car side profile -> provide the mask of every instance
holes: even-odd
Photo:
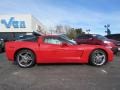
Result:
[[[56,35],[43,35],[45,36],[41,36],[30,39],[32,40],[17,41],[7,42],[5,46],[6,50],[6,55],[9,61],[16,62],[19,66],[23,68],[27,68],[32,66],[36,64],[36,63],[38,64],[61,63],[88,63],[95,66],[101,66],[109,62],[113,61],[113,52],[109,49],[105,48],[104,46],[96,45],[90,45],[84,44],[78,45],[72,42],[71,41]]]
[[[84,34],[79,36],[74,40],[78,43],[76,44],[84,44],[97,45],[101,45],[106,47],[107,48],[111,49],[114,53],[115,55],[118,51],[118,48],[114,42],[114,41],[103,36],[98,34]]]
[[[2,39],[0,39],[0,53],[4,51],[4,40]]]

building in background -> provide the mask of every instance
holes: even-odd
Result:
[[[15,15],[0,15],[0,38],[12,40],[16,37],[20,35],[31,34],[34,32],[36,32],[40,34],[44,34],[45,33],[44,26],[45,25],[41,25],[43,24],[39,22],[36,18],[31,15],[27,14],[19,14]]]

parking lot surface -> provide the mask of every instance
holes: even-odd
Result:
[[[1,55],[0,53],[0,90],[120,90],[120,56],[115,56],[114,61],[111,63],[109,63],[101,67],[96,67],[84,64],[74,64],[50,65],[36,65],[35,67],[24,69],[17,66],[8,61],[3,52]]]

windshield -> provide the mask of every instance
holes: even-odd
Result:
[[[68,41],[74,43],[72,44],[76,44],[76,41],[72,40],[67,36],[65,34],[61,34],[63,35],[60,35],[60,37]]]
[[[66,42],[71,45],[76,45],[76,43],[68,38],[63,37],[59,37],[62,39]],[[67,36],[66,35],[66,37],[67,37]]]
[[[70,45],[75,45],[77,44],[72,42],[72,41],[60,36],[46,36],[45,38],[44,36],[44,41],[43,39],[44,43],[53,44],[61,45],[62,43],[66,43]]]
[[[63,34],[59,36],[62,37],[66,39],[70,40],[70,38]]]

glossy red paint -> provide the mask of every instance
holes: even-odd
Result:
[[[40,36],[37,41],[32,42],[30,41],[21,41],[7,42],[5,46],[6,50],[6,55],[10,61],[14,61],[15,60],[15,56],[17,52],[18,51],[22,49],[29,49],[34,52],[34,53],[36,57],[36,63],[88,63],[90,56],[93,51],[97,49],[101,49],[105,51],[108,57],[108,62],[112,61],[113,59],[113,52],[109,49],[105,48],[104,46],[96,45],[88,45],[84,44],[78,45],[64,45],[52,44],[44,43],[43,40],[44,42],[44,37],[47,37],[45,36]],[[53,37],[58,37],[56,36],[50,36]]]

